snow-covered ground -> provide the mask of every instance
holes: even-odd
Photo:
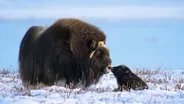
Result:
[[[72,90],[59,86],[43,87],[39,89],[31,90],[27,90],[23,88],[18,72],[12,72],[0,71],[0,104],[184,104],[184,70],[150,70],[140,69],[136,70],[131,70],[146,81],[150,89],[145,90],[133,91],[134,90],[118,92],[113,92],[112,90],[117,87],[117,83],[112,73],[103,76],[98,84],[92,86],[88,89],[84,91],[85,90],[76,89]]]

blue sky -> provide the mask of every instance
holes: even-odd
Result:
[[[0,0],[0,68],[8,68],[11,64],[13,69],[18,69],[18,54],[20,42],[25,33],[30,26],[35,25],[51,25],[57,18],[68,17],[74,17],[83,19],[101,28],[106,34],[108,39],[107,44],[111,51],[111,56],[113,61],[113,65],[125,64],[131,68],[134,68],[138,66],[148,68],[158,68],[162,63],[164,67],[169,68],[184,68],[184,40],[183,42],[184,36],[184,0],[151,0],[153,1],[147,0],[103,0],[99,1],[95,0],[91,1],[77,0],[79,1],[71,0],[66,1],[56,0],[32,0],[31,2],[28,0]]]

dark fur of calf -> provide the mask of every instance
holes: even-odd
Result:
[[[111,71],[112,71],[112,72],[115,76],[117,80],[119,88],[118,86],[118,89],[114,90],[116,91],[120,90],[120,91],[124,90],[128,90],[132,89],[135,90],[139,90],[148,89],[148,85],[139,77],[132,72],[126,65],[121,65],[113,67]]]

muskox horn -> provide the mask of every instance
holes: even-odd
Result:
[[[97,48],[100,47],[106,47],[105,43],[103,42],[105,41],[100,41],[98,44]]]
[[[100,47],[106,47],[105,43],[103,42],[105,41],[99,41],[96,49]],[[91,52],[90,57],[91,59],[93,57],[94,53],[96,50],[95,50]]]

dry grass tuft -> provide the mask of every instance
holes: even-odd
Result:
[[[184,72],[182,71],[179,75],[175,75],[175,74],[176,73],[171,70],[166,70],[168,69],[162,70],[160,66],[159,68],[155,69],[146,69],[144,68],[140,69],[140,68],[132,70],[135,74],[142,78],[147,84],[148,82],[148,85],[152,85],[156,87],[154,88],[160,88],[162,90],[172,90],[170,89],[179,90],[184,90]],[[161,87],[158,86],[163,86]]]
[[[5,75],[9,73],[10,73],[10,71],[6,69],[2,69],[1,71],[0,69],[0,74],[4,74]]]

